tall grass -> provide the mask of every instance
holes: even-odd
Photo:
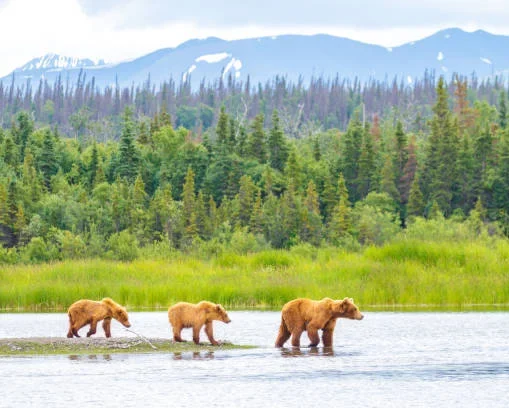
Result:
[[[400,309],[416,310],[421,308],[466,309],[476,305],[482,309],[509,309],[509,243],[501,240],[490,244],[473,242],[451,243],[424,242],[410,239],[397,241],[382,247],[371,247],[359,253],[350,253],[331,248],[284,251],[271,250],[253,254],[243,255],[224,253],[208,260],[195,259],[182,256],[166,260],[140,260],[128,263],[101,260],[69,261],[38,265],[0,266],[0,310],[64,310],[72,303],[80,298],[98,299],[108,296],[132,309],[160,309],[178,301],[196,302],[205,299],[221,303],[230,309],[255,308],[279,309],[285,302],[297,297],[321,298],[325,296],[335,298],[352,297],[362,309]]]

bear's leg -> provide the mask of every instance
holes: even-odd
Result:
[[[333,337],[334,329],[336,324],[336,320],[334,319],[330,321],[329,321],[323,329],[322,336],[322,340],[324,348],[325,347],[332,347],[333,345]]]
[[[107,338],[110,338],[111,336],[111,318],[105,318],[102,324],[103,329]]]
[[[97,321],[93,320],[90,323],[90,328],[88,332],[87,333],[87,337],[89,337],[94,334],[96,333]]]
[[[291,334],[283,319],[282,319],[275,345],[277,347],[283,347],[284,343],[290,338]]]
[[[74,336],[79,338],[80,337],[78,333],[79,330],[87,324],[87,322],[83,322],[83,320],[82,320],[74,318],[73,319],[72,334],[73,332]]]
[[[315,326],[311,325],[308,325],[307,328],[308,337],[309,337],[311,344],[310,342],[309,347],[316,347],[319,343],[320,339],[318,334],[318,330]]]
[[[201,329],[201,325],[197,325],[193,326],[193,340],[195,344],[199,344],[199,334]]]
[[[300,347],[300,338],[303,330],[300,328],[296,328],[292,333],[292,337],[291,342],[293,347]]]
[[[181,337],[182,326],[173,326],[173,329],[174,341],[179,342],[184,342],[184,341]]]
[[[205,332],[208,337],[209,340],[212,345],[219,345],[219,343],[214,339],[213,334],[213,327],[212,322],[207,322],[205,326]]]
[[[73,323],[70,312],[69,314],[69,329],[67,335],[68,338],[72,338],[74,336],[73,331]]]
[[[72,333],[73,333],[75,337],[79,338],[81,336],[78,333],[78,331],[80,328],[73,327],[72,329]]]

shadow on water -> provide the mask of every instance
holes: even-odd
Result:
[[[106,354],[102,355],[90,354],[92,355],[70,355],[68,356],[69,360],[76,361],[95,361],[99,360],[110,361],[112,360],[112,356],[110,354]]]

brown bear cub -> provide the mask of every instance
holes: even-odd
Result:
[[[316,347],[319,343],[320,339],[318,334],[318,330],[322,330],[322,341],[324,347],[332,347],[333,339],[333,333],[336,323],[336,318],[345,318],[358,320],[362,320],[364,316],[354,303],[352,298],[345,298],[342,300],[333,300],[329,298],[325,298],[319,301],[307,299],[299,298],[286,303],[283,307],[282,312],[282,319],[275,347],[283,347],[284,343],[292,336],[291,344],[295,347],[300,347],[300,338],[303,331],[307,331],[310,342],[310,347]]]
[[[78,331],[87,324],[90,324],[90,328],[87,334],[87,338],[96,333],[96,328],[99,321],[103,320],[102,326],[104,330],[106,337],[111,337],[111,332],[110,327],[112,318],[117,320],[126,327],[131,327],[126,309],[109,298],[105,298],[100,301],[84,300],[80,300],[72,304],[68,309],[69,323],[69,330],[67,336],[68,338],[79,337]]]
[[[180,302],[170,307],[168,311],[168,315],[169,321],[173,328],[174,341],[179,342],[183,342],[181,335],[182,328],[193,328],[193,339],[194,343],[199,344],[199,337],[201,328],[205,325],[205,332],[211,344],[216,345],[220,344],[213,338],[213,320],[218,320],[227,323],[231,322],[226,311],[221,305],[212,303],[207,301],[202,301],[196,304]]]

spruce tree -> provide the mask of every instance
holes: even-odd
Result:
[[[372,136],[370,132],[364,132],[364,139],[361,153],[359,159],[358,175],[357,186],[358,184],[359,199],[366,197],[369,192],[376,189],[375,178],[376,180],[376,164],[375,155]]]
[[[116,168],[116,174],[125,179],[132,184],[139,170],[139,161],[138,152],[135,143],[135,128],[130,108],[126,107],[123,116],[123,125],[119,143],[119,151],[118,162]]]
[[[254,119],[251,126],[252,131],[249,136],[248,143],[248,151],[250,156],[256,159],[261,163],[265,163],[267,159],[266,144],[266,137],[264,129],[264,114],[258,114]]]
[[[359,161],[361,154],[364,131],[362,124],[356,115],[349,123],[347,130],[343,137],[342,166],[342,170],[352,202],[358,201],[359,197],[358,187],[359,173]]]
[[[419,179],[418,174],[416,174],[410,188],[408,203],[407,208],[407,216],[417,216],[421,217],[424,216],[424,211],[425,207],[423,195],[419,183]]]
[[[250,176],[243,175],[240,179],[240,187],[238,195],[239,207],[239,225],[242,227],[249,226],[253,209],[254,197],[256,191],[256,187],[253,182]]]
[[[456,167],[457,153],[459,149],[458,142],[458,131],[457,124],[453,121],[451,112],[448,106],[448,96],[443,77],[440,77],[437,87],[437,101],[433,108],[434,115],[431,121],[431,133],[428,140],[428,147],[426,152],[425,163],[422,176],[422,185],[425,186],[425,197],[428,202],[437,201],[437,205],[447,214],[451,214],[452,206],[453,191],[457,178],[457,169]]]
[[[183,213],[184,219],[185,235],[184,239],[186,244],[190,244],[196,237],[198,233],[198,229],[196,223],[197,221],[195,203],[196,199],[195,192],[195,176],[194,172],[191,167],[189,167],[185,178],[185,182],[183,188],[182,198],[183,206]]]
[[[329,239],[332,242],[337,244],[341,239],[350,234],[352,226],[351,213],[348,190],[345,180],[342,173],[340,173],[338,184],[338,191],[339,201],[333,211],[328,227],[328,233]]]
[[[229,118],[224,105],[221,106],[221,107],[217,125],[216,128],[216,132],[217,142],[218,148],[225,148],[228,144],[228,126]]]
[[[500,93],[499,100],[499,125],[502,130],[506,129],[507,125],[507,115],[506,98],[506,94],[504,90],[503,89]]]
[[[283,131],[280,125],[280,121],[277,110],[274,110],[272,116],[272,126],[269,133],[268,140],[267,144],[269,152],[269,162],[271,167],[282,172],[288,157],[288,149],[286,141],[284,135]]]
[[[54,139],[53,135],[48,128],[44,133],[43,143],[38,164],[39,171],[42,173],[44,185],[49,189],[50,187],[51,177],[57,173],[58,169],[55,150]]]

